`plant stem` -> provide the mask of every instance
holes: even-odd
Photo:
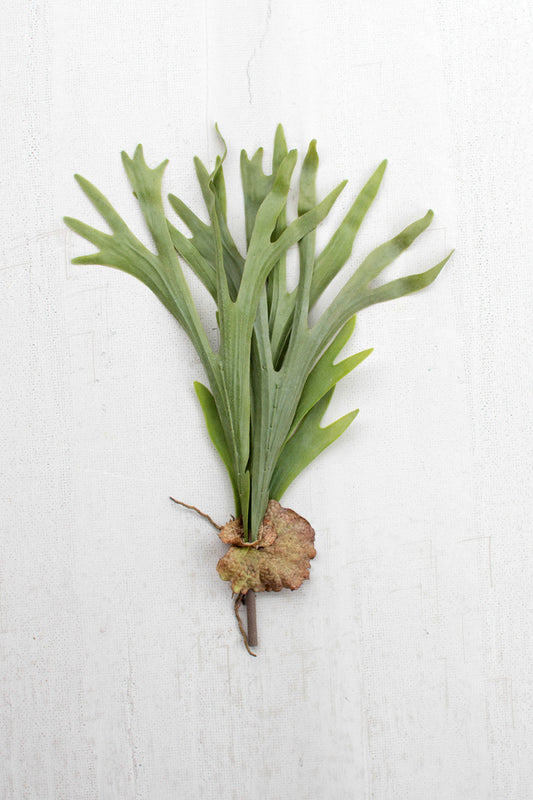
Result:
[[[258,645],[257,623],[256,610],[256,601],[255,592],[250,589],[245,596],[245,601],[247,616],[247,632],[248,644],[253,647]]]
[[[239,594],[236,600],[235,611],[241,633],[243,636],[246,648],[251,655],[257,655],[250,651],[249,647],[258,645],[257,623],[256,612],[256,600],[254,590],[249,590],[245,595]],[[173,502],[181,506],[194,511],[209,521],[213,527],[220,531],[223,526],[218,525],[208,514],[202,511],[195,506],[186,503],[173,497],[169,497]],[[245,603],[247,615],[247,633],[245,634],[238,612],[238,608],[242,601]]]

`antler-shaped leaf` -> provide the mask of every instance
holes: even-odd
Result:
[[[398,298],[426,287],[434,281],[453,253],[453,251],[444,259],[427,271],[397,279],[377,288],[370,288],[369,283],[402,252],[409,247],[412,242],[429,224],[433,216],[431,211],[426,216],[406,229],[397,237],[374,251],[344,286],[313,328],[312,333],[314,352],[318,354],[350,317],[370,305]]]
[[[188,286],[183,275],[164,210],[161,195],[161,183],[166,161],[153,170],[145,164],[142,149],[139,145],[132,160],[123,152],[123,163],[157,249],[157,254],[152,253],[136,238],[103,195],[85,179],[78,178],[81,187],[112,228],[113,235],[103,234],[76,220],[65,218],[66,223],[75,231],[100,247],[99,253],[74,259],[75,263],[95,263],[117,267],[142,280],[165,304],[188,333],[200,356],[209,379],[218,416],[218,425],[222,427],[225,443],[223,449],[213,409],[205,392],[201,396],[204,412],[210,423],[210,432],[220,453],[224,448],[224,458],[234,488],[239,487],[235,511],[240,515],[242,503],[248,504],[249,490],[249,477],[244,469],[238,472],[236,467],[247,460],[247,454],[243,460],[239,448],[240,442],[234,434],[231,416],[228,412],[227,390],[219,359],[213,352],[208,342]],[[189,260],[208,281],[217,274],[216,267],[203,262],[201,255],[184,236],[181,242]],[[215,247],[219,242],[218,229],[214,238]]]
[[[344,377],[369,356],[373,352],[372,348],[360,352],[350,356],[338,363],[333,363],[352,335],[355,327],[355,316],[344,325],[331,344],[314,366],[307,379],[302,392],[291,428],[291,434],[299,424],[302,419],[318,401]]]
[[[241,470],[244,469],[244,455],[249,456],[249,447],[244,447],[244,440],[248,442],[251,407],[250,386],[250,375],[251,339],[260,301],[268,275],[283,254],[293,245],[314,229],[325,218],[345,183],[338,186],[320,203],[292,222],[274,242],[272,238],[278,218],[286,204],[292,174],[296,161],[296,151],[291,151],[282,161],[270,190],[258,209],[237,297],[232,303],[227,292],[218,297],[221,338],[220,358],[227,390],[228,410],[233,418],[233,428],[243,442]],[[252,513],[251,536],[255,537],[267,502],[260,491],[256,502],[252,494],[252,503],[259,503],[263,511]],[[248,520],[245,516],[245,531],[248,526]]]
[[[113,231],[112,235],[104,233],[76,219],[67,216],[63,218],[69,228],[100,249],[96,253],[72,259],[73,264],[99,264],[113,267],[126,272],[141,280],[152,290],[174,315],[179,313],[169,288],[160,273],[157,257],[151,252],[137,239],[101,192],[92,184],[80,175],[75,175],[76,180],[93,205],[102,215]]]
[[[313,407],[304,418],[295,432],[287,441],[282,450],[276,465],[270,486],[270,494],[273,499],[279,500],[292,482],[306,466],[345,431],[358,414],[358,409],[351,412],[324,428],[320,427],[320,423],[330,402],[334,390],[330,389]]]
[[[362,189],[338,228],[322,251],[317,257],[315,264],[312,284],[310,304],[311,308],[350,257],[357,233],[379,190],[388,161],[384,159]]]
[[[369,179],[357,197],[346,215],[326,246],[316,258],[314,266],[310,294],[310,307],[313,307],[317,300],[346,262],[351,254],[357,233],[378,192],[387,164],[385,159]],[[273,326],[272,343],[275,360],[278,365],[285,348],[291,327],[296,295],[296,290],[290,293],[285,293],[282,300],[279,304],[280,308]]]
[[[132,158],[122,153],[123,163],[156,247],[155,253],[137,239],[109,202],[91,183],[76,175],[81,188],[112,229],[109,235],[67,216],[66,225],[99,248],[97,253],[72,260],[76,263],[104,264],[123,270],[143,281],[161,300],[187,332],[199,354],[208,377],[210,389],[198,382],[195,386],[210,435],[228,471],[246,536],[254,540],[270,497],[279,498],[300,470],[344,431],[358,412],[352,412],[324,429],[319,425],[337,382],[371,353],[370,349],[334,363],[353,331],[356,313],[363,308],[416,291],[432,283],[450,256],[426,272],[394,280],[378,288],[370,283],[430,225],[432,211],[367,256],[314,326],[309,328],[309,310],[349,258],[356,234],[381,184],[386,162],[381,163],[363,188],[321,254],[315,255],[315,229],[329,212],[345,181],[317,204],[315,185],[318,159],[314,140],[309,147],[299,180],[298,217],[288,224],[286,207],[297,154],[287,149],[282,127],[277,126],[271,176],[263,173],[261,149],[250,159],[242,152],[241,168],[244,193],[247,251],[245,259],[239,252],[228,228],[223,164],[226,153],[218,157],[211,174],[199,159],[195,159],[196,172],[210,217],[207,225],[174,195],[168,196],[172,207],[191,232],[188,238],[166,219],[160,188],[167,161],[150,170],[139,145]],[[221,346],[217,354],[211,350],[178,258],[187,263],[216,301]],[[287,292],[285,263],[287,250],[298,243],[300,270],[298,286],[291,292]]]
[[[226,195],[223,171],[223,164],[226,154],[226,149],[222,157],[217,157],[214,171],[210,174],[198,157],[194,159],[195,168],[205,202],[211,217],[211,225],[206,225],[180,200],[174,195],[169,195],[169,201],[176,212],[187,226],[193,235],[192,239],[187,239],[169,224],[174,244],[177,250],[187,261],[215,298],[216,277],[213,273],[206,283],[205,275],[201,274],[203,263],[199,272],[194,253],[189,247],[193,246],[209,264],[214,265],[216,260],[217,238],[216,225],[222,248],[223,260],[231,298],[235,299],[239,288],[244,262],[228,228],[226,214]],[[194,261],[188,260],[191,254]],[[212,219],[216,215],[216,224]]]
[[[222,460],[225,465],[231,481],[236,508],[239,509],[241,504],[238,485],[234,470],[234,460],[231,448],[229,447],[224,430],[217,408],[215,400],[211,392],[201,382],[195,381],[194,386],[205,418],[206,426],[210,437]]]
[[[208,373],[213,373],[213,355],[180,265],[169,234],[161,197],[161,186],[162,176],[168,161],[164,162],[154,169],[150,169],[145,163],[142,148],[139,144],[132,159],[122,152],[123,163],[157,249],[157,254],[152,253],[133,234],[106,198],[88,181],[80,176],[75,177],[89,199],[108,223],[113,235],[104,234],[73,218],[65,217],[66,224],[73,230],[101,249],[98,253],[73,259],[74,263],[93,264],[103,264],[123,270],[143,281],[162,301],[173,314],[192,340]]]
[[[255,402],[253,424],[252,470],[258,475],[255,492],[252,496],[251,518],[253,527],[260,522],[269,498],[271,476],[288,433],[294,413],[308,370],[297,362],[301,339],[306,336],[310,289],[314,256],[315,238],[313,229],[299,241],[300,279],[295,293],[294,318],[288,353],[279,370],[275,370],[268,333],[267,300],[264,292],[255,331],[256,359],[257,366],[253,373],[255,394],[262,400]],[[312,140],[304,161],[300,179],[298,209],[299,219],[303,219],[316,205],[316,191],[315,186],[318,158],[316,151],[316,142]],[[263,402],[262,397],[268,398],[267,402]]]

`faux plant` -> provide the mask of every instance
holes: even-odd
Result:
[[[228,226],[223,165],[226,153],[218,157],[211,173],[197,157],[193,160],[210,221],[206,225],[178,196],[168,195],[170,206],[192,234],[187,237],[168,219],[162,197],[162,180],[167,161],[152,169],[146,165],[140,144],[131,158],[123,151],[122,162],[156,247],[152,251],[141,242],[98,189],[78,174],[75,179],[112,230],[107,234],[67,216],[66,225],[97,247],[98,252],[72,259],[75,264],[101,264],[121,269],[147,284],[186,331],[198,353],[209,384],[194,383],[210,436],[227,470],[234,494],[235,518],[218,531],[229,549],[216,568],[236,595],[236,613],[243,597],[247,606],[249,643],[256,644],[254,592],[298,588],[309,575],[310,560],[315,556],[313,529],[305,519],[278,503],[293,480],[321,452],[344,432],[358,413],[354,410],[326,427],[319,426],[338,382],[371,353],[370,349],[336,362],[354,329],[356,313],[366,307],[420,290],[433,282],[452,253],[428,270],[373,287],[373,280],[431,224],[431,211],[367,255],[315,323],[310,325],[309,312],[350,257],[357,232],[380,187],[387,162],[382,162],[357,196],[337,230],[321,252],[316,253],[315,234],[347,182],[343,181],[319,203],[315,188],[318,160],[315,140],[310,143],[299,174],[297,216],[289,221],[287,201],[297,160],[297,150],[288,151],[282,126],[278,126],[275,137],[271,172],[264,173],[262,147],[249,159],[245,151],[240,154],[246,234],[246,255],[239,252]],[[194,272],[214,300],[220,343],[216,349],[210,344],[185,277],[183,263]],[[295,245],[299,251],[299,280],[292,292],[287,289],[286,254]]]

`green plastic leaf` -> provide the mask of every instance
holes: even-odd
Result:
[[[288,295],[286,288],[286,256],[283,254],[270,273],[267,280],[267,294],[270,328],[274,324],[280,309]],[[272,168],[274,176],[288,152],[284,131],[282,126],[278,124],[275,135],[273,149]],[[287,225],[286,207],[280,212],[272,238],[277,239],[285,229]]]
[[[434,215],[430,209],[424,217],[411,224],[391,240],[373,250],[364,260],[348,283],[348,287],[365,286],[374,279],[412,244],[430,225]]]
[[[310,291],[310,307],[312,308],[325,289],[350,257],[356,235],[379,189],[387,164],[386,159],[378,167],[359,194],[337,230],[323,250],[316,257]],[[275,362],[278,367],[285,350],[291,328],[296,296],[296,290],[291,293],[284,292],[279,300],[276,318],[271,322],[272,334],[272,346]]]
[[[194,159],[197,176],[199,180],[202,192],[211,220],[212,251],[216,257],[217,238],[220,239],[226,276],[232,298],[233,300],[239,288],[244,261],[236,246],[227,224],[226,213],[226,195],[223,174],[223,158],[217,158],[213,173],[209,173],[198,157]]]
[[[340,225],[316,260],[311,291],[311,307],[344,265],[350,256],[352,251],[355,238],[365,217],[377,194],[388,162],[384,160],[378,167],[359,194]]]
[[[214,170],[210,174],[199,158],[194,159],[195,166],[202,193],[211,218],[211,225],[205,224],[182,200],[170,193],[168,199],[174,210],[193,234],[190,239],[183,235],[168,221],[168,226],[174,246],[179,255],[186,261],[216,301],[217,281],[216,270],[212,266],[216,264],[219,238],[222,249],[222,258],[230,295],[232,299],[236,297],[240,283],[244,261],[235,244],[227,225],[226,192],[223,171],[223,164],[227,152],[226,147],[223,156],[217,157]],[[224,140],[217,128],[217,132],[225,146]]]
[[[129,273],[141,280],[159,297],[186,331],[194,344],[208,373],[213,374],[213,355],[187,283],[184,278],[168,229],[161,196],[161,180],[168,161],[164,161],[154,169],[150,169],[145,162],[142,148],[139,144],[132,159],[123,151],[122,156],[123,164],[155,244],[157,253],[153,253],[136,238],[106,198],[86,179],[77,176],[78,183],[89,199],[109,224],[114,235],[103,234],[77,220],[66,217],[65,222],[73,230],[101,249],[97,253],[75,259],[74,263],[109,265]]]
[[[320,352],[347,320],[361,310],[372,305],[401,297],[427,287],[436,279],[453,253],[453,250],[443,260],[427,271],[397,279],[374,289],[366,287],[361,288],[355,280],[352,285],[351,279],[341,291],[313,329],[313,341],[316,353]]]
[[[168,227],[171,240],[176,251],[191,268],[212,296],[216,301],[216,272],[212,265],[216,257],[215,252],[214,236],[210,227],[206,226],[210,232],[200,236],[187,237],[169,222]]]
[[[233,465],[231,450],[228,444],[216,405],[214,398],[208,388],[200,382],[194,381],[194,387],[204,415],[207,431],[226,468],[229,475],[233,490],[237,514],[241,514],[240,505],[240,500]]]
[[[309,310],[309,298],[313,273],[315,253],[316,232],[314,229],[298,242],[299,254],[299,267],[300,271],[298,284],[296,290],[295,307],[293,325],[293,331],[290,341],[292,346],[298,347],[298,338],[303,328],[307,331],[307,322]],[[310,144],[302,166],[299,188],[298,205],[298,214],[300,218],[308,213],[316,204],[316,178],[319,161],[316,146],[316,140],[312,140]]]
[[[193,162],[209,216],[207,224],[175,195],[169,194],[169,204],[191,233],[186,236],[167,219],[161,192],[166,160],[152,169],[146,163],[141,145],[131,157],[122,153],[123,164],[151,235],[153,247],[142,244],[100,191],[81,176],[76,176],[80,187],[110,227],[111,234],[66,216],[65,224],[96,247],[98,252],[73,259],[74,263],[108,265],[135,276],[154,292],[185,330],[198,352],[210,385],[195,384],[211,438],[228,471],[235,496],[236,514],[242,514],[243,536],[247,544],[255,541],[269,500],[279,497],[305,466],[344,431],[358,412],[352,412],[323,429],[319,425],[337,383],[372,351],[367,350],[334,363],[353,331],[354,315],[363,308],[417,291],[433,282],[450,256],[425,272],[393,280],[378,287],[371,282],[430,225],[432,211],[368,255],[312,328],[308,311],[348,260],[358,231],[380,187],[386,162],[382,162],[363,188],[321,254],[315,254],[315,228],[327,217],[345,181],[317,203],[315,183],[318,164],[316,142],[312,141],[304,159],[299,182],[297,219],[288,221],[287,206],[297,158],[296,150],[288,150],[282,126],[277,127],[274,143],[271,175],[264,174],[262,147],[250,159],[243,150],[241,157],[247,248],[246,255],[239,252],[228,226],[226,189],[223,168],[226,152],[217,157],[211,173],[197,157]],[[220,347],[215,354],[208,341],[183,270],[186,263],[215,301]],[[292,246],[298,247],[300,275],[295,290],[286,291],[286,255]]]
[[[282,451],[276,466],[270,487],[271,497],[279,501],[288,487],[307,465],[344,432],[358,414],[358,410],[354,410],[326,427],[320,427],[320,422],[330,402],[334,389],[330,389],[303,419],[299,427],[285,445]]]
[[[71,259],[73,264],[90,265],[103,265],[112,267],[129,274],[141,281],[161,300],[174,316],[178,316],[179,311],[176,307],[170,290],[159,273],[156,258],[127,228],[116,228],[113,235],[106,234],[76,219],[69,217],[64,217],[65,224],[73,231],[100,249],[96,253]],[[80,176],[75,176],[90,200],[104,198],[94,186]]]
[[[246,306],[253,295],[258,295],[270,271],[288,249],[317,227],[326,217],[346,184],[345,180],[328,194],[325,199],[313,208],[289,224],[276,241],[270,242],[278,216],[285,205],[290,187],[290,181],[296,157],[289,153],[282,165],[272,189],[259,210],[247,257],[238,299],[242,298]]]
[[[350,338],[354,330],[356,319],[354,315],[343,327],[316,364],[309,375],[303,389],[291,429],[291,434],[306,414],[320,399],[344,377],[367,358],[374,350],[368,349],[350,356],[338,363],[334,363],[339,354]]]
[[[252,422],[252,471],[261,475],[257,481],[251,507],[251,525],[253,530],[259,525],[269,499],[269,485],[276,462],[287,436],[297,400],[306,377],[306,370],[300,364],[293,370],[294,358],[299,348],[299,340],[307,332],[307,319],[309,304],[309,291],[313,270],[315,234],[313,228],[298,242],[300,262],[300,278],[296,294],[294,322],[287,363],[280,372],[274,369],[268,322],[267,294],[262,292],[254,333],[254,359],[257,366],[252,371],[254,398]],[[299,188],[298,212],[300,218],[316,209],[316,191],[315,187],[318,158],[316,151],[316,142],[312,141],[302,165]]]

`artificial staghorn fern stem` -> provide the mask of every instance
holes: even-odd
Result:
[[[288,221],[287,203],[298,153],[287,148],[282,126],[277,126],[270,174],[264,172],[262,147],[250,159],[244,151],[240,154],[246,234],[246,254],[241,254],[229,230],[223,169],[226,148],[210,173],[198,158],[193,160],[210,222],[204,223],[181,199],[170,193],[169,204],[192,235],[186,236],[167,218],[162,197],[162,180],[167,161],[152,169],[147,166],[140,144],[131,158],[123,152],[122,162],[156,248],[151,251],[136,237],[101,192],[81,176],[75,176],[81,188],[112,230],[109,235],[67,216],[66,225],[98,248],[97,252],[73,259],[73,263],[107,265],[128,273],[145,283],[169,310],[194,343],[209,384],[194,382],[210,437],[227,470],[234,496],[235,518],[222,527],[214,524],[228,549],[217,565],[218,575],[232,584],[236,615],[242,600],[246,603],[248,636],[238,621],[248,650],[257,644],[255,592],[298,588],[309,575],[310,561],[315,555],[313,530],[306,519],[279,504],[283,494],[303,469],[346,430],[358,413],[354,410],[324,428],[320,424],[338,382],[373,352],[369,349],[335,361],[353,333],[356,313],[366,307],[412,293],[433,283],[452,253],[428,270],[374,287],[371,283],[427,229],[433,217],[432,211],[368,254],[312,327],[308,313],[351,256],[355,237],[380,188],[387,162],[383,161],[366,183],[326,246],[317,254],[315,233],[346,184],[342,182],[320,202],[316,198],[317,151],[314,139],[309,145],[299,177],[297,217]],[[193,270],[215,303],[221,341],[217,353],[210,346],[181,264]],[[298,246],[299,280],[294,290],[286,290],[286,255],[291,247]]]

